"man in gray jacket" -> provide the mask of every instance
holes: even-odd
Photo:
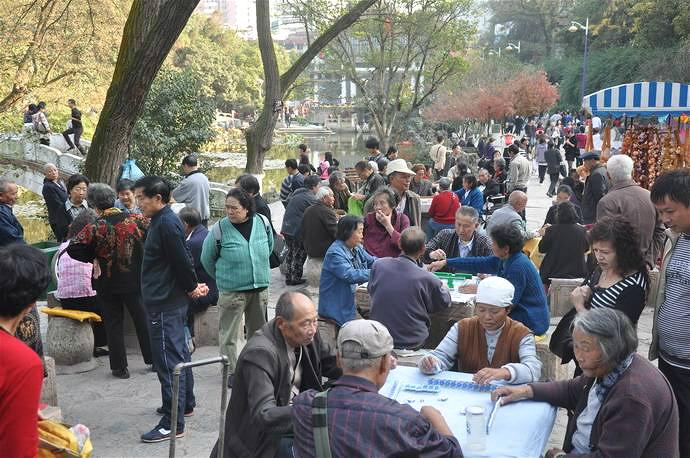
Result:
[[[601,198],[597,205],[597,221],[604,217],[622,218],[626,219],[637,229],[639,240],[640,248],[650,269],[656,265],[656,260],[666,239],[665,228],[659,217],[655,207],[650,198],[650,191],[644,189],[632,180],[632,175],[634,164],[632,158],[626,155],[620,154],[611,157],[607,162],[606,169],[612,187],[607,194]]]
[[[191,154],[184,157],[182,161],[182,167],[185,177],[177,188],[173,191],[172,196],[176,203],[183,203],[198,210],[201,216],[203,226],[207,228],[210,215],[209,199],[210,187],[208,178],[198,169],[197,155]]]
[[[270,458],[291,456],[292,440],[290,436],[293,430],[291,415],[292,408],[291,401],[296,394],[309,389],[324,391],[322,377],[337,378],[342,374],[336,364],[335,351],[319,339],[317,331],[317,314],[315,305],[307,295],[301,292],[285,292],[279,298],[276,307],[276,317],[267,323],[249,340],[239,356],[233,382],[231,397],[226,411],[224,457]],[[217,442],[210,457],[219,457]]]

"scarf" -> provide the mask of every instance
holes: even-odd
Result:
[[[622,374],[628,369],[632,362],[634,353],[632,353],[620,363],[608,374],[601,379],[595,386],[595,393],[600,402],[603,403],[609,392],[617,382]]]

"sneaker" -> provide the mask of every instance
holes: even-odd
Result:
[[[188,410],[185,410],[184,415],[186,417],[192,417],[194,414],[194,408],[192,408]],[[164,414],[163,407],[160,407],[156,409],[156,413],[160,415],[162,415]]]
[[[101,347],[96,347],[93,352],[93,356],[96,357],[108,356],[109,354],[109,350]]]
[[[124,379],[128,379],[131,377],[127,368],[123,368],[125,369],[116,370],[112,370],[112,375],[118,378]]]
[[[165,441],[170,439],[171,434],[171,430],[158,426],[157,425],[154,429],[147,433],[141,435],[141,441],[145,443],[155,443]],[[176,437],[178,439],[184,437],[184,431],[180,431],[182,432],[177,432]]]

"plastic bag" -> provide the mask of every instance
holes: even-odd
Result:
[[[348,200],[348,214],[358,216],[363,216],[364,201],[354,199],[352,196]]]
[[[145,175],[137,165],[134,159],[126,159],[123,163],[123,171],[120,179],[127,179],[135,181],[145,176]]]

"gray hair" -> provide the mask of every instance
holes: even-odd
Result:
[[[425,248],[426,235],[419,227],[411,226],[402,231],[400,238],[400,246],[403,252],[408,255],[416,255]]]
[[[4,193],[8,191],[8,186],[11,185],[16,185],[16,182],[7,178],[0,178],[0,193]]]
[[[74,219],[68,227],[67,238],[71,240],[73,238],[86,226],[92,224],[96,221],[97,215],[92,209],[88,208],[81,211]]]
[[[578,329],[586,334],[596,338],[607,363],[614,367],[626,359],[629,355],[637,350],[638,341],[636,331],[633,325],[626,315],[617,310],[606,307],[601,307],[577,314],[570,329]]]
[[[456,219],[459,216],[463,216],[470,217],[473,221],[473,222],[477,223],[479,219],[479,215],[477,211],[474,207],[468,206],[461,206],[457,211],[455,217],[456,215]]]
[[[51,163],[46,163],[43,167],[43,172],[46,173],[47,173],[49,169],[53,168],[57,169],[57,167],[55,164]]]
[[[394,192],[391,188],[385,187],[377,190],[370,199],[373,204],[377,198],[381,197],[385,197],[391,209],[395,211],[397,204],[397,198]]]
[[[450,179],[447,177],[441,177],[439,181],[439,186],[441,190],[448,190],[452,184]]]
[[[320,201],[327,196],[333,194],[333,191],[327,186],[320,186],[315,195],[315,198]]]
[[[294,301],[297,295],[302,295],[312,301],[311,295],[305,290],[297,290],[295,291],[287,291],[281,294],[277,302],[275,310],[275,316],[283,318],[286,321],[292,321],[294,317]]]
[[[624,154],[613,155],[607,162],[606,165],[607,172],[610,178],[613,183],[620,182],[626,180],[631,179],[634,166],[633,159]]]
[[[88,187],[87,196],[87,201],[89,206],[102,211],[113,207],[117,197],[115,191],[109,185],[102,183],[93,183]]]
[[[388,356],[386,355],[382,356],[382,357],[370,359],[348,358],[340,357],[340,361],[343,371],[355,373],[359,373],[375,367],[380,364],[380,359]],[[353,341],[347,341],[342,343],[340,348],[338,350],[338,354],[341,355],[344,353],[360,353],[362,349],[361,345]]]
[[[340,171],[335,171],[330,174],[329,179],[329,184],[330,186],[334,186],[338,183],[345,182],[346,177],[344,173]]]
[[[506,166],[506,162],[505,159],[501,158],[496,158],[498,159],[494,159],[494,167],[499,167],[504,170]]]

